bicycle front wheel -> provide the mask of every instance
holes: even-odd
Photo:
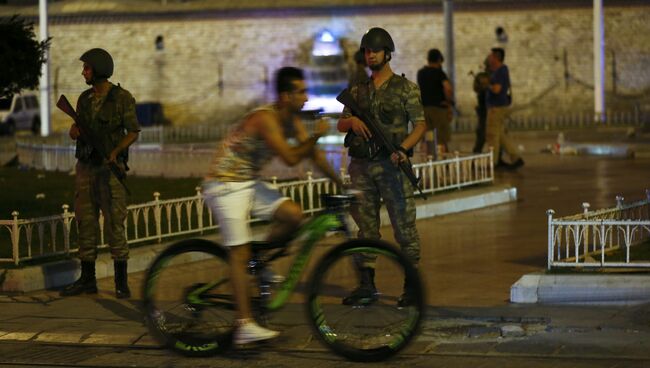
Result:
[[[420,278],[416,269],[401,252],[386,242],[360,239],[346,242],[333,249],[319,262],[310,281],[308,291],[308,318],[316,334],[324,344],[334,352],[350,360],[367,362],[387,359],[406,347],[418,331],[424,312],[424,298]],[[373,289],[371,293],[363,293],[370,280]],[[372,277],[368,278],[368,269],[372,269]]]
[[[188,356],[206,356],[218,353],[231,346],[235,313],[229,276],[230,272],[227,250],[216,243],[199,239],[188,239],[174,244],[165,250],[155,259],[147,272],[144,282],[144,300],[145,320],[150,333],[169,348]]]

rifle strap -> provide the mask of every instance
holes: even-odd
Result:
[[[110,100],[110,101],[114,101],[116,98],[116,94],[121,87],[119,83],[117,85],[113,85],[109,91],[106,98],[104,102],[105,103]]]

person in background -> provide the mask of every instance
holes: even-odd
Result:
[[[489,146],[492,147],[495,166],[499,163],[498,155],[501,148],[510,156],[511,163],[507,164],[507,169],[516,170],[525,164],[518,152],[515,144],[506,132],[505,127],[505,119],[508,113],[508,109],[512,101],[510,90],[511,87],[508,66],[504,64],[505,54],[505,50],[501,48],[493,48],[488,56],[488,63],[492,73],[489,82],[489,86],[486,92],[487,118],[486,127],[486,140]]]
[[[481,153],[486,140],[485,136],[487,115],[486,96],[489,85],[490,77],[488,59],[486,58],[483,63],[484,67],[483,71],[479,72],[474,76],[473,89],[477,97],[477,105],[475,109],[477,114],[478,122],[477,120],[476,139],[475,144],[473,149],[473,153]]]
[[[417,74],[417,79],[421,92],[422,101],[427,128],[425,139],[427,150],[427,155],[433,155],[437,147],[434,147],[434,133],[437,137],[438,144],[442,146],[443,152],[448,152],[448,145],[451,139],[451,133],[450,126],[453,114],[453,88],[446,74],[442,69],[442,65],[444,58],[441,52],[437,49],[431,49],[428,53],[428,65],[420,69]]]

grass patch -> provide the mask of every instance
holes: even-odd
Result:
[[[7,220],[12,219],[11,213],[16,210],[20,213],[19,218],[29,218],[53,215],[62,213],[62,204],[68,204],[73,212],[74,190],[74,176],[66,172],[54,172],[30,169],[25,170],[14,167],[0,167],[0,219]],[[129,205],[147,202],[154,199],[153,192],[161,192],[161,199],[168,199],[191,196],[196,193],[195,188],[200,183],[200,179],[194,178],[188,178],[128,177],[127,184],[132,194],[127,200]],[[36,199],[38,193],[45,194],[44,198]]]

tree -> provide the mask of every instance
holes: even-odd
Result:
[[[50,39],[40,42],[36,40],[33,28],[33,23],[29,23],[15,15],[10,18],[0,18],[0,98],[10,96],[18,92],[23,89],[33,89],[38,86],[41,73],[41,65],[46,61],[45,54],[50,44]]]

